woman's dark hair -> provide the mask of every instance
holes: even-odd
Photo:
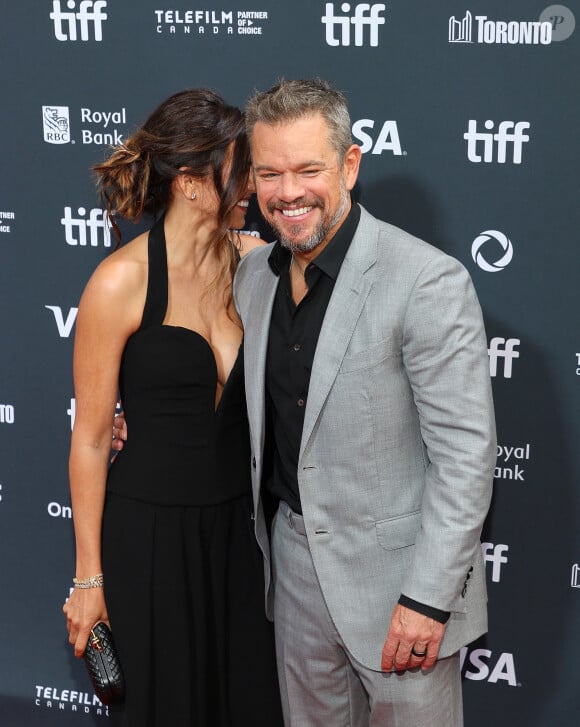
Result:
[[[171,185],[177,175],[185,173],[197,178],[211,177],[219,199],[217,218],[218,225],[214,241],[224,265],[221,276],[236,266],[237,254],[228,234],[229,217],[235,205],[246,193],[250,162],[250,154],[242,112],[237,108],[226,104],[218,94],[206,89],[191,89],[174,94],[160,105],[137,131],[115,149],[108,159],[94,167],[98,180],[98,187],[107,208],[116,233],[120,237],[114,215],[136,222],[145,214],[156,216],[165,210],[170,199]],[[233,141],[231,168],[224,185],[224,165],[228,160],[226,152]]]

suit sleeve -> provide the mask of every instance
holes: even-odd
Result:
[[[461,592],[479,547],[481,530],[490,504],[496,453],[495,427],[486,339],[481,311],[470,277],[461,264],[444,255],[425,266],[418,276],[407,306],[403,335],[403,360],[418,412],[422,436],[428,456],[422,505],[422,524],[416,541],[413,565],[402,587],[402,592],[409,598],[444,611],[463,610]]]

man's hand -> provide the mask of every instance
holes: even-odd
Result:
[[[125,418],[122,411],[114,417],[112,441],[111,448],[117,452],[121,451],[124,447],[124,443],[127,439],[127,428]]]
[[[445,625],[398,603],[393,612],[391,622],[382,653],[381,667],[383,671],[400,671],[420,667],[424,670],[431,668],[436,662],[441,641],[445,632]]]

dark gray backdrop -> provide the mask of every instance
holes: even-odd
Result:
[[[0,30],[2,103],[0,107],[1,180],[0,197],[0,338],[0,710],[2,725],[102,725],[105,711],[94,698],[82,665],[70,655],[61,608],[75,569],[67,476],[67,460],[73,405],[71,364],[75,309],[89,274],[111,248],[89,169],[166,97],[188,86],[210,86],[241,106],[254,88],[265,89],[279,77],[321,76],[334,81],[348,95],[356,138],[365,152],[356,196],[372,213],[430,241],[461,260],[473,276],[486,317],[500,444],[494,500],[484,533],[490,601],[490,634],[464,651],[466,725],[577,725],[580,708],[576,658],[580,648],[579,427],[580,346],[577,309],[579,202],[579,34],[573,25],[580,12],[577,1],[551,6],[530,0],[464,2],[403,0],[380,3],[260,0],[257,4],[230,1],[188,4],[187,0],[124,2],[113,0],[14,0],[2,3]]]

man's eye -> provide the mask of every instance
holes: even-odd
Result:
[[[305,176],[309,177],[314,176],[319,173],[320,169],[305,169],[307,170],[303,170],[302,175]]]
[[[272,172],[267,172],[269,173],[261,173],[259,176],[260,179],[267,180],[274,179],[280,176],[276,173]]]

